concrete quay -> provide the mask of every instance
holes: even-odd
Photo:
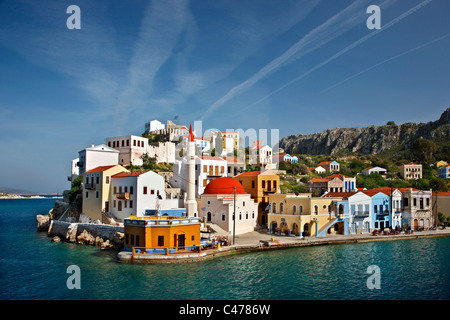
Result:
[[[181,263],[201,261],[207,259],[233,254],[256,251],[273,250],[307,246],[336,244],[399,240],[423,238],[450,236],[450,229],[440,230],[416,231],[411,234],[383,235],[374,236],[370,234],[356,235],[328,235],[325,237],[308,237],[271,235],[265,230],[255,231],[241,235],[235,237],[235,244],[215,249],[207,249],[200,252],[180,252],[166,255],[164,254],[134,254],[123,251],[118,253],[117,257],[119,261],[123,262],[144,263]]]

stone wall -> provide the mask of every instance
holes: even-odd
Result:
[[[52,237],[57,237],[62,240],[75,243],[97,245],[101,246],[103,248],[110,248],[112,247],[122,249],[123,247],[124,228],[120,226],[115,226],[98,224],[78,223],[73,223],[55,220],[51,220],[48,231],[48,235]]]

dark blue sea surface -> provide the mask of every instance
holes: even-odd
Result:
[[[56,199],[1,199],[0,204],[0,299],[160,299],[169,300],[176,299],[277,300],[294,299],[323,300],[422,299],[450,299],[450,237],[333,245],[296,248],[264,252],[245,253],[194,263],[166,265],[131,264],[117,262],[115,251],[102,251],[97,247],[63,243],[53,243],[46,233],[36,231],[36,214],[46,214],[53,206]],[[66,271],[71,264],[80,267],[80,279],[81,289],[69,289],[66,283],[71,274]],[[368,277],[367,268],[373,265],[378,266],[380,271],[380,289],[369,289],[367,285]]]

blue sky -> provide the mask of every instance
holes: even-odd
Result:
[[[38,192],[60,192],[69,187],[70,160],[78,156],[78,151],[93,144],[103,143],[106,137],[143,133],[145,122],[155,119],[165,122],[178,116],[177,123],[188,124],[202,119],[204,128],[235,129],[280,129],[280,137],[292,134],[317,132],[330,128],[381,125],[390,120],[398,123],[435,121],[449,105],[450,2],[446,0],[338,0],[234,0],[82,1],[6,1],[0,2],[0,179],[0,186],[29,189]],[[81,8],[81,30],[68,30],[66,8],[74,3]],[[369,30],[366,25],[368,5],[378,5],[381,9],[381,29]]]

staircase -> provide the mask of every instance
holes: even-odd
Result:
[[[339,218],[334,218],[322,227],[318,232],[318,237],[322,237],[326,235],[327,230],[331,227],[336,223],[339,222],[338,219]]]
[[[216,233],[217,235],[224,236],[231,236],[229,233],[224,230],[219,226],[216,224],[208,222],[207,224],[206,222],[206,228],[212,233]]]

